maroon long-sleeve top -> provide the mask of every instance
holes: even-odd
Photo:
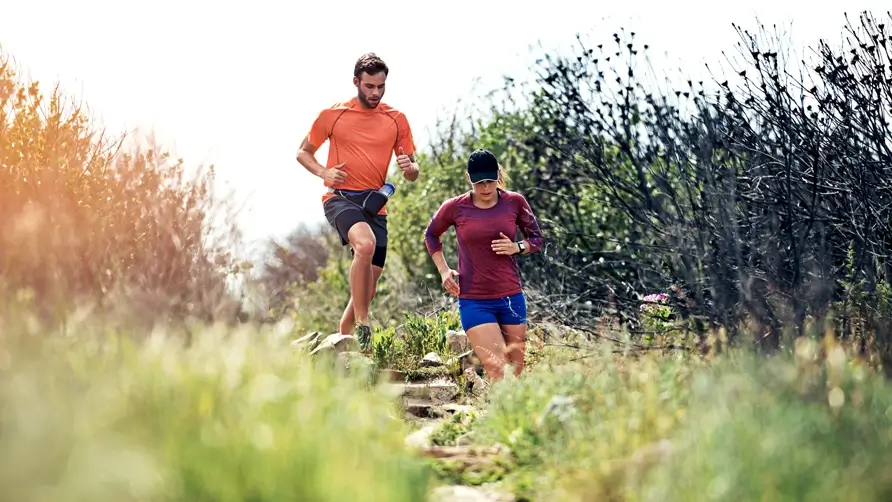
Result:
[[[528,244],[528,253],[538,252],[542,246],[542,235],[537,221],[525,197],[518,193],[499,189],[500,198],[493,207],[484,209],[476,207],[471,200],[471,192],[454,197],[444,202],[432,217],[425,231],[425,244],[430,255],[442,250],[441,235],[451,227],[455,227],[458,249],[459,299],[489,299],[502,298],[523,292],[516,255],[498,255],[492,248],[492,241],[500,238],[500,232],[513,240],[519,228]]]

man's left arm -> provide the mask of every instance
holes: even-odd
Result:
[[[417,160],[416,153],[416,148],[411,128],[405,115],[401,113],[397,116],[398,132],[398,137],[396,151],[394,152],[397,156],[397,162],[406,180],[412,182],[416,181],[419,176],[420,170]]]

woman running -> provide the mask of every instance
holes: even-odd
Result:
[[[461,323],[475,352],[491,380],[496,381],[503,379],[505,364],[512,364],[517,376],[523,371],[526,336],[526,303],[515,255],[534,253],[542,247],[542,238],[538,224],[527,201],[521,194],[502,189],[502,169],[493,153],[486,150],[476,150],[468,158],[466,176],[473,190],[446,200],[432,217],[425,231],[425,245],[440,273],[445,291],[457,297]],[[447,266],[440,237],[451,226],[455,226],[458,248],[458,272]],[[516,236],[518,227],[525,239],[517,241],[508,236]]]

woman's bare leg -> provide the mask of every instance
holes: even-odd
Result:
[[[505,351],[505,338],[500,327],[497,323],[488,323],[479,325],[467,330],[466,334],[475,354],[480,360],[488,377],[494,382],[502,379],[504,375],[504,367],[507,363],[507,359]]]
[[[504,334],[504,342],[506,346],[507,360],[514,368],[515,376],[519,376],[524,369],[526,341],[526,324],[520,324],[518,325],[502,325],[502,331]]]

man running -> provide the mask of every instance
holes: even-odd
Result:
[[[352,330],[363,350],[368,350],[371,343],[371,330],[368,319],[370,303],[376,292],[376,285],[383,271],[387,248],[387,214],[386,207],[374,214],[367,212],[362,205],[368,193],[379,189],[385,184],[391,159],[394,154],[406,180],[415,181],[419,174],[412,131],[405,115],[382,101],[389,69],[383,60],[372,53],[366,53],[355,62],[353,82],[357,89],[357,95],[346,102],[338,103],[320,112],[298,150],[297,161],[311,173],[323,179],[328,191],[322,197],[324,213],[329,223],[339,234],[342,244],[351,246],[353,257],[350,273],[351,297],[340,320],[339,333],[348,334]],[[320,164],[313,155],[326,140],[331,140],[326,167]]]

